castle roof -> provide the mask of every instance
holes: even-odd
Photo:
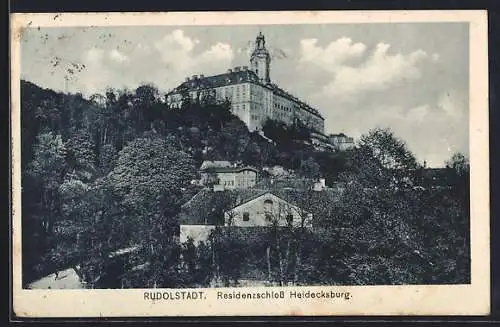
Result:
[[[247,82],[259,83],[259,78],[254,71],[243,68],[243,70],[240,66],[240,69],[235,71],[231,70],[225,73],[206,77],[202,75],[195,75],[187,81],[186,81],[181,84],[175,89],[174,88],[173,93],[177,92],[183,89],[194,90],[201,90],[214,88],[231,85],[234,85]]]

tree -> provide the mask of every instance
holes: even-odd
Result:
[[[40,212],[40,223],[45,233],[52,234],[54,220],[58,215],[59,206],[58,191],[59,185],[61,184],[65,166],[65,157],[66,149],[60,135],[56,135],[51,132],[40,134],[37,138],[37,143],[35,146],[33,161],[29,164],[27,173],[35,180],[38,185],[40,192],[39,196]]]
[[[413,190],[413,174],[418,165],[415,158],[402,141],[394,136],[389,130],[375,129],[362,136],[359,147],[354,151],[350,169],[339,176],[344,189],[338,212],[341,218],[349,222],[354,231],[352,242],[357,245],[357,255],[344,259],[348,267],[352,267],[354,278],[362,283],[371,283],[388,282],[396,284],[401,283],[417,283],[423,276],[421,270],[430,264],[414,253],[418,253],[425,257],[426,253],[422,244],[422,238],[425,231],[418,228],[417,223],[421,214],[422,196]],[[371,269],[363,269],[367,264]]]
[[[418,163],[414,156],[408,149],[404,141],[394,136],[394,135],[390,129],[375,128],[371,130],[366,134],[362,135],[359,142],[359,150],[362,152],[375,159],[386,169],[415,169],[419,167]]]
[[[319,164],[315,161],[313,157],[309,157],[309,158],[305,160],[301,160],[300,166],[300,170],[299,171],[302,176],[309,178],[319,178],[320,176],[320,168]]]
[[[220,134],[220,139],[219,143],[222,147],[221,152],[224,152],[224,157],[230,159],[237,160],[241,159],[243,154],[247,147],[250,141],[250,136],[247,128],[244,122],[239,119],[235,117],[228,122],[224,124]]]
[[[168,283],[168,276],[164,275],[171,267],[171,257],[175,249],[173,236],[175,232],[176,222],[174,218],[181,205],[180,201],[183,188],[187,187],[194,172],[193,162],[189,155],[179,150],[177,141],[173,138],[165,138],[153,133],[136,139],[125,146],[120,152],[116,165],[107,178],[115,194],[119,197],[122,208],[121,219],[124,224],[124,234],[130,236],[130,240],[145,249],[144,258],[151,264],[145,272],[149,287],[154,287]]]
[[[468,158],[463,154],[461,153],[454,153],[451,158],[445,162],[445,166],[448,168],[453,169],[455,173],[459,176],[463,176],[467,174],[469,171],[470,167]]]

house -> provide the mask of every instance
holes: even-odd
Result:
[[[211,231],[217,226],[224,228],[246,229],[250,228],[254,229],[267,228],[274,223],[280,226],[296,226],[313,227],[320,226],[324,217],[334,215],[336,203],[340,200],[339,196],[341,192],[335,189],[326,188],[320,193],[311,188],[263,189],[255,188],[241,189],[229,189],[218,192],[210,188],[204,188],[181,207],[177,220],[180,226],[179,235],[181,243],[191,237],[196,245],[201,241],[207,241]]]
[[[354,142],[354,138],[350,137],[349,137],[343,133],[339,133],[341,134],[330,134],[329,137],[331,143],[334,147],[340,151],[343,151],[354,148],[355,144]]]
[[[224,213],[224,220],[225,226],[250,227],[278,225],[279,226],[306,227],[310,227],[312,223],[312,214],[303,210],[297,206],[278,196],[270,192],[269,191],[249,199],[234,207]]]
[[[288,176],[289,174],[289,173],[283,166],[275,165],[271,167],[263,167],[263,170],[269,173],[270,176],[279,177],[284,176]]]
[[[421,170],[420,175],[420,181],[419,186],[426,188],[449,188],[452,184],[452,178],[454,171],[450,168],[426,168]]]
[[[326,135],[322,133],[315,131],[311,131],[310,134],[310,141],[311,141],[310,145],[312,145],[316,150],[323,151],[334,151],[337,149],[335,145],[336,144],[332,144],[331,139]]]
[[[200,168],[200,172],[201,178],[200,183],[203,185],[215,184],[220,189],[249,188],[254,187],[257,182],[258,174],[258,170],[252,167],[246,166],[240,167],[236,167],[228,162],[227,161],[213,162],[209,162],[205,161]]]
[[[324,178],[320,178],[319,181],[314,182],[313,189],[315,191],[324,191],[322,190],[326,189],[326,180]]]

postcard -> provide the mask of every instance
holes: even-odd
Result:
[[[13,310],[18,317],[288,316],[441,315],[487,315],[490,311],[489,160],[487,15],[485,11],[324,11],[114,13],[51,13],[11,14],[11,125]]]

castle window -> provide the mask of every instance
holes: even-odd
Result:
[[[243,221],[249,221],[250,216],[249,212],[244,212],[243,215]]]

